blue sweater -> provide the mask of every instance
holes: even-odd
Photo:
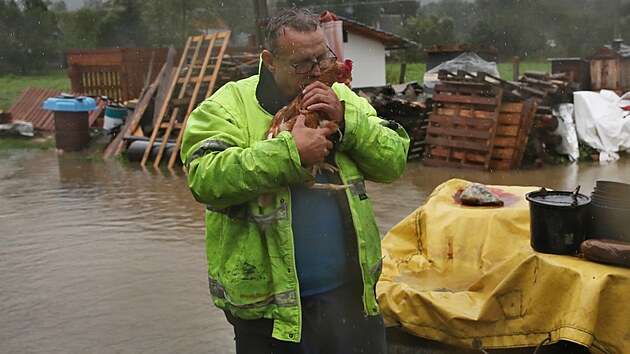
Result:
[[[319,294],[341,286],[345,280],[346,271],[345,248],[342,220],[339,208],[331,192],[323,190],[313,189],[301,185],[291,186],[291,201],[292,225],[295,248],[295,257],[301,296],[309,296]],[[316,175],[316,181],[320,183],[327,183],[326,177],[321,174]]]

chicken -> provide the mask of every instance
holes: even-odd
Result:
[[[320,128],[327,127],[333,130],[338,130],[341,140],[342,134],[337,123],[331,120],[325,112],[310,111],[302,107],[302,102],[303,96],[299,95],[290,103],[276,113],[271,122],[270,127],[266,135],[267,139],[273,138],[283,131],[291,131],[296,121],[297,116],[301,114],[305,116],[305,126],[312,128]],[[348,84],[351,80],[352,61],[346,59],[344,63],[336,62],[330,67],[324,70],[319,76],[318,80],[329,86],[336,82]],[[334,172],[339,171],[336,167],[327,163],[323,162],[314,165],[310,167],[310,171],[314,176],[323,170]],[[326,184],[316,183],[310,186],[313,188],[324,189],[334,191],[348,189],[349,185]]]
[[[312,128],[320,128],[326,126],[330,126],[334,129],[338,128],[336,124],[328,119],[325,115],[325,113],[306,110],[302,106],[302,100],[303,96],[299,95],[290,103],[276,113],[271,122],[270,127],[267,133],[267,139],[271,139],[283,131],[291,131],[295,122],[297,116],[302,113],[305,117],[305,126]],[[330,67],[322,71],[318,80],[330,87],[335,82],[344,83],[348,85],[351,80],[352,61],[346,59],[344,63],[336,62]]]

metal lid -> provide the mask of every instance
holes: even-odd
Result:
[[[576,207],[590,204],[591,200],[589,196],[577,193],[577,190],[573,192],[567,191],[549,191],[543,188],[541,190],[532,192],[526,194],[526,199],[531,202],[540,205],[556,207]]]

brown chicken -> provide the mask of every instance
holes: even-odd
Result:
[[[276,113],[272,120],[268,131],[266,137],[270,139],[277,136],[280,132],[292,130],[298,115],[301,114],[305,116],[304,125],[312,129],[326,127],[339,131],[341,141],[342,136],[338,125],[327,116],[325,112],[310,111],[302,107],[302,102],[303,96],[300,94],[290,103]],[[351,80],[352,60],[345,60],[345,63],[337,62],[330,67],[324,70],[317,79],[330,87],[336,82],[348,84]],[[310,167],[311,172],[314,176],[322,170],[327,170],[331,172],[336,172],[338,168],[323,161]],[[324,189],[334,191],[346,189],[348,185],[314,183],[310,188]]]

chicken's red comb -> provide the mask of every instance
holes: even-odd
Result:
[[[351,72],[353,65],[353,61],[349,59],[346,59],[344,62],[344,63],[348,68]]]

